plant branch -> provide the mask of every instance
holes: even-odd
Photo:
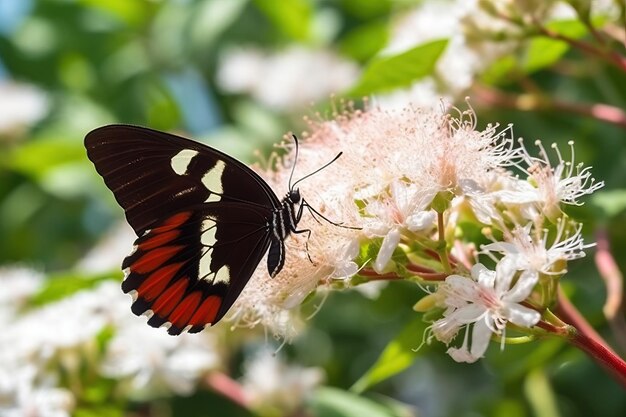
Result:
[[[606,230],[600,229],[596,234],[597,249],[595,256],[595,262],[598,270],[605,283],[607,292],[607,297],[603,308],[603,312],[612,330],[621,351],[626,351],[626,322],[624,317],[623,300],[623,276],[611,252],[608,238]]]
[[[550,38],[562,41],[567,43],[571,46],[580,50],[589,55],[601,58],[625,72],[626,72],[626,58],[613,50],[605,48],[599,48],[592,44],[587,42],[572,38],[562,34],[553,31],[540,24],[537,25],[537,26],[541,34]]]
[[[605,122],[613,124],[626,130],[626,113],[620,108],[606,104],[598,103],[589,105],[585,104],[568,102],[554,99],[530,93],[522,94],[505,93],[495,89],[478,85],[473,88],[474,97],[479,101],[492,107],[506,107],[524,111],[549,111],[556,110],[592,118]]]

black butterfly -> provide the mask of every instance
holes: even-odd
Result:
[[[122,265],[125,273],[122,289],[133,296],[132,311],[138,315],[145,314],[149,316],[148,324],[154,327],[166,326],[170,334],[177,335],[186,330],[193,334],[219,321],[234,303],[268,249],[267,266],[271,278],[279,273],[285,262],[285,240],[290,233],[302,233],[311,231],[296,229],[305,208],[325,219],[302,199],[298,188],[289,180],[289,192],[281,201],[261,177],[241,162],[211,147],[177,136],[147,128],[125,125],[109,125],[92,130],[85,138],[87,154],[125,212],[128,222],[137,234],[134,252],[125,259]]]

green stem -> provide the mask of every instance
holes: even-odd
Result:
[[[439,237],[437,249],[437,254],[438,254],[445,272],[449,275],[452,271],[452,270],[448,256],[447,249],[447,243],[445,239],[445,233],[444,216],[442,212],[437,212],[438,220],[438,233]]]

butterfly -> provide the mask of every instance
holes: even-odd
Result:
[[[282,201],[258,174],[241,162],[209,146],[175,135],[142,127],[127,125],[107,125],[89,132],[84,139],[87,155],[125,213],[126,219],[137,235],[133,251],[121,264],[125,276],[121,289],[133,297],[132,313],[149,316],[148,324],[154,327],[166,327],[169,334],[194,333],[218,322],[233,304],[267,251],[267,268],[270,276],[275,277],[283,268],[285,260],[285,239],[292,233],[311,233],[309,229],[298,230],[304,207],[328,221],[302,198],[296,184],[334,162],[341,154],[319,169],[292,184],[293,168],[289,181],[289,190]]]

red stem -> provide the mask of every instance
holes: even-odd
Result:
[[[559,287],[558,300],[558,304],[556,308],[556,313],[559,318],[565,322],[571,325],[587,337],[594,340],[597,343],[608,346],[607,342],[603,339],[589,323],[580,313],[578,310],[570,301]]]
[[[586,353],[596,362],[604,368],[626,389],[626,362],[618,356],[609,348],[595,339],[586,335],[571,325],[566,325],[562,327],[558,327],[550,323],[544,321],[540,321],[537,326],[557,336],[566,338],[570,343]]]
[[[618,382],[626,389],[626,362],[606,346],[580,332],[576,329],[570,326],[569,336],[569,340],[572,344],[588,354],[590,356],[598,363],[606,369],[609,373],[613,375]]]

